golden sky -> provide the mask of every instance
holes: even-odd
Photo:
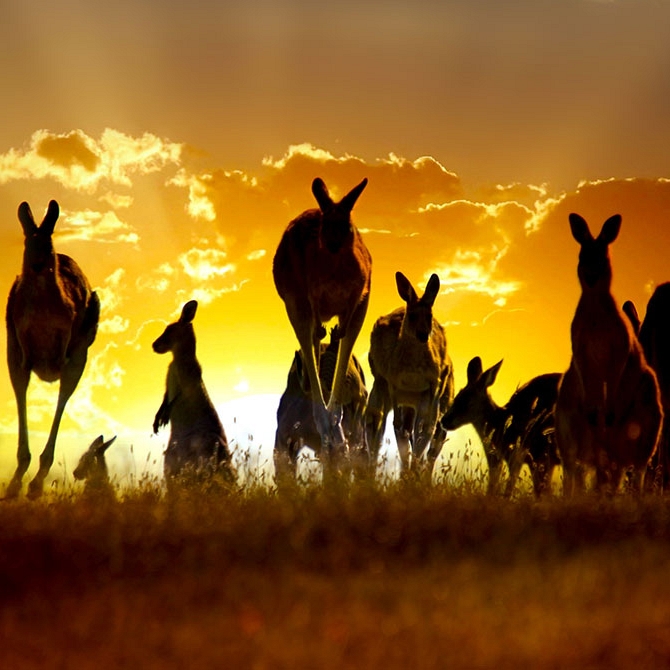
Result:
[[[432,271],[442,279],[434,313],[446,328],[458,388],[464,383],[467,361],[479,354],[487,366],[505,358],[493,395],[502,404],[517,385],[542,372],[566,369],[570,357],[569,326],[579,293],[576,271],[578,247],[569,233],[568,213],[582,213],[595,233],[612,213],[623,214],[622,234],[613,247],[614,293],[621,302],[632,297],[641,313],[654,285],[670,279],[667,260],[670,249],[670,53],[667,48],[670,1],[637,0],[378,2],[128,2],[5,0],[0,28],[0,78],[4,98],[0,128],[0,288],[6,295],[21,265],[23,238],[15,210],[26,199],[39,220],[52,197],[62,206],[54,237],[57,250],[77,259],[102,299],[102,321],[84,376],[67,409],[62,429],[87,443],[100,433],[148,434],[160,401],[168,359],[152,353],[151,343],[192,297],[201,303],[194,323],[206,385],[217,406],[247,395],[281,394],[296,343],[271,277],[272,256],[287,222],[315,204],[309,184],[320,175],[335,195],[342,195],[365,176],[370,181],[352,213],[373,256],[372,294],[367,319],[355,351],[365,364],[373,320],[400,305],[393,274],[401,269],[421,291]],[[0,386],[0,451],[11,460],[15,452],[16,409],[5,366]],[[31,394],[31,428],[45,428],[55,403],[56,386],[36,385]],[[43,446],[36,436],[33,454]]]

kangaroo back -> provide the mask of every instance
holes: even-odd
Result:
[[[666,410],[670,408],[670,283],[663,283],[656,288],[648,303],[645,316],[639,331],[639,339],[648,362],[655,370]]]
[[[631,320],[639,335],[639,340],[644,352],[645,358],[656,374],[660,393],[664,417],[656,455],[654,459],[652,471],[653,480],[651,486],[655,483],[661,486],[666,491],[670,485],[670,424],[667,418],[670,410],[670,283],[665,283],[656,287],[647,305],[644,320],[641,324],[635,306],[629,301],[624,304],[624,310]]]

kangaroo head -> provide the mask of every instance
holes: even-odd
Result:
[[[432,274],[423,295],[420,299],[408,279],[400,272],[396,272],[396,282],[399,295],[406,303],[406,310],[403,325],[404,330],[415,337],[422,343],[427,343],[432,331],[433,323],[432,307],[439,292],[440,282],[437,274]]]
[[[451,406],[441,420],[442,426],[447,430],[454,430],[466,424],[483,418],[486,410],[492,403],[488,390],[495,381],[503,361],[501,360],[485,371],[482,370],[482,362],[480,357],[476,356],[469,362],[467,370],[467,384],[457,393]]]
[[[603,225],[598,237],[593,238],[587,223],[580,215],[572,213],[569,218],[572,235],[581,247],[578,265],[578,275],[582,288],[592,288],[602,283],[608,290],[611,284],[612,272],[609,251],[609,246],[618,236],[621,224],[621,215],[615,215],[609,218]]]
[[[353,239],[353,225],[351,219],[351,212],[358,198],[367,184],[367,178],[356,186],[338,202],[333,201],[324,182],[321,178],[315,178],[312,184],[312,191],[317,201],[322,215],[321,236],[321,241],[330,253],[336,253]]]
[[[18,209],[18,217],[24,231],[25,241],[23,261],[23,272],[38,275],[43,274],[54,273],[56,266],[56,255],[53,244],[52,237],[55,225],[59,215],[59,207],[56,201],[51,200],[41,225],[37,227],[28,202],[22,202]]]
[[[192,324],[198,305],[197,300],[192,300],[184,304],[180,318],[175,322],[168,325],[160,337],[155,340],[151,346],[156,353],[163,354],[172,350],[173,354],[178,353],[195,354],[195,336]]]
[[[81,457],[73,473],[75,480],[83,480],[98,477],[107,478],[107,468],[105,458],[105,452],[115,440],[116,436],[105,442],[104,437],[101,435],[92,442],[89,448]]]

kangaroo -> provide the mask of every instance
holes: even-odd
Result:
[[[531,473],[534,491],[537,496],[549,490],[553,470],[560,462],[554,439],[554,423],[553,412],[561,373],[549,373],[537,376],[516,390],[504,407],[498,406],[490,396],[489,389],[495,381],[503,360],[483,372],[480,357],[474,357],[467,366],[467,384],[457,393],[451,406],[441,419],[442,427],[447,431],[456,429],[468,423],[472,424],[477,432],[484,447],[489,469],[488,493],[492,494],[498,491],[503,461],[509,467],[509,476],[504,493],[507,497],[512,494],[523,463],[528,465]]]
[[[116,439],[116,436],[105,442],[104,437],[101,435],[92,442],[87,451],[81,457],[73,473],[74,478],[85,482],[84,494],[104,495],[113,494],[113,488],[109,480],[108,471],[105,456],[106,451]]]
[[[312,405],[309,379],[305,375],[304,365],[301,352],[297,350],[288,374],[286,389],[281,397],[277,413],[277,427],[274,454],[276,476],[280,479],[289,473],[295,478],[298,453],[303,446],[308,446],[318,453],[321,448],[321,439],[316,427],[311,409]],[[358,467],[367,461],[367,453],[364,430],[364,413],[367,399],[364,372],[356,356],[352,354],[346,378],[343,401],[342,428],[353,459]],[[336,326],[331,332],[330,344],[322,343],[319,364],[320,380],[326,399],[330,396],[339,348],[339,334]]]
[[[379,318],[372,328],[369,361],[374,380],[366,413],[366,425],[367,441],[373,463],[375,463],[381,446],[387,414],[393,408],[395,433],[403,470],[407,470],[413,465],[409,457],[420,458],[429,446],[427,456],[428,466],[431,471],[445,437],[437,421],[452,403],[454,395],[453,367],[447,351],[447,342],[444,329],[433,316],[432,308],[440,287],[439,277],[433,273],[423,295],[420,299],[408,279],[400,272],[396,272],[396,283],[399,295],[407,304]]]
[[[670,427],[667,422],[670,411],[670,281],[656,287],[647,305],[645,316],[641,324],[634,304],[630,301],[624,302],[624,311],[631,320],[647,361],[655,371],[659,385],[664,417],[659,444],[653,465],[654,477],[665,491],[670,485]]]
[[[661,427],[662,413],[658,383],[654,372],[648,364],[631,324],[619,307],[611,292],[612,271],[609,248],[620,232],[621,216],[611,216],[603,225],[598,237],[593,237],[585,220],[576,213],[569,216],[572,235],[581,246],[577,272],[582,291],[571,326],[572,359],[559,387],[555,413],[557,443],[564,471],[564,493],[569,494],[583,489],[586,471],[595,469],[597,489],[615,493],[619,489],[623,474],[633,468],[632,486],[637,491],[641,491],[647,464],[655,452]]]
[[[170,435],[164,459],[164,474],[169,486],[174,482],[178,476],[188,470],[205,476],[216,470],[222,471],[225,477],[232,478],[231,461],[226,435],[203,382],[201,367],[196,357],[196,339],[192,323],[198,306],[197,301],[191,300],[184,305],[179,320],[166,326],[162,335],[155,340],[152,346],[155,352],[161,354],[172,352],[173,359],[168,367],[164,399],[154,419],[153,430],[156,434],[162,426],[170,424]]]
[[[324,461],[326,466],[334,452],[341,452],[345,447],[345,437],[341,423],[342,409],[347,372],[354,345],[366,316],[370,290],[372,259],[359,232],[351,220],[351,212],[357,200],[367,184],[367,179],[363,180],[338,202],[333,201],[324,182],[319,178],[315,178],[311,189],[320,208],[307,210],[290,222],[281,239],[273,260],[273,276],[277,292],[284,302],[288,317],[298,340],[311,391],[313,419],[321,440]],[[327,334],[323,324],[335,317],[339,320],[340,345],[333,383],[327,407],[318,372],[318,359],[320,355],[320,342]]]
[[[31,462],[29,443],[26,398],[31,372],[48,383],[60,380],[58,400],[49,435],[40,459],[39,469],[28,488],[28,497],[37,498],[42,494],[45,480],[53,463],[56,441],[61,419],[68,401],[77,386],[85,368],[89,348],[96,336],[101,303],[78,264],[69,256],[55,253],[52,237],[60,211],[57,201],[51,200],[41,225],[37,226],[28,203],[23,201],[18,209],[18,217],[25,235],[22,269],[10,289],[6,313],[7,339],[7,359],[11,383],[15,394],[18,414],[18,465],[6,491],[6,498],[16,498],[21,491],[23,477]]]

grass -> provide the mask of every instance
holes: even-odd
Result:
[[[511,501],[445,485],[429,487],[410,480],[382,486],[369,482],[328,484],[273,492],[263,488],[186,490],[167,498],[156,482],[145,481],[111,499],[61,492],[36,502],[10,501],[0,504],[0,667],[26,668],[209,667],[276,668],[381,668],[664,667],[670,658],[670,499],[659,496],[536,500],[524,494]]]

